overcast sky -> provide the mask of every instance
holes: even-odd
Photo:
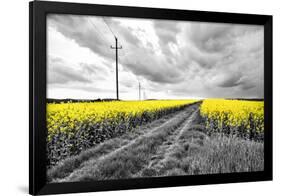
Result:
[[[138,99],[138,81],[142,85],[142,98],[153,99],[215,98],[263,98],[263,74],[264,58],[263,41],[263,26],[214,23],[190,22],[162,20],[139,19],[85,16],[65,15],[57,15],[51,14],[47,18],[47,98],[80,98],[85,99],[108,98],[116,98],[115,75],[115,50],[111,49],[110,45],[116,46],[112,32],[116,35],[123,49],[119,50],[119,79],[120,99]]]

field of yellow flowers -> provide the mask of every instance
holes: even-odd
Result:
[[[93,146],[106,140],[120,135],[132,130],[132,128],[145,124],[173,112],[183,109],[188,105],[197,102],[197,100],[150,100],[146,101],[121,101],[99,102],[67,103],[47,103],[47,125],[48,135],[47,144],[48,164],[53,165],[63,158],[80,153],[83,150]]]
[[[201,116],[205,119],[206,125],[209,131],[216,132],[232,133],[240,135],[244,137],[248,137],[251,139],[258,136],[262,136],[264,129],[264,101],[256,101],[236,100],[214,99],[208,99],[203,101],[200,108],[200,112]]]
[[[145,101],[125,101],[87,102],[47,103],[47,128],[48,132],[47,145],[48,165],[51,166],[56,164],[61,160],[67,157],[78,154],[82,151],[103,142],[108,139],[116,137],[129,132],[134,128],[148,123],[161,118],[166,115],[182,110],[189,105],[199,101],[200,100],[149,100]],[[231,100],[223,99],[207,99],[200,102],[200,125],[204,126],[209,134],[215,133],[232,134],[237,135],[243,138],[248,139],[262,140],[264,129],[264,101]]]

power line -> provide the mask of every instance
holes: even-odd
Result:
[[[103,22],[104,22],[114,37],[115,41],[115,47],[113,46],[111,46],[111,49],[115,49],[116,57],[115,56],[116,60],[116,100],[119,100],[119,92],[118,71],[118,50],[122,49],[122,46],[118,46],[118,39],[116,35],[115,37],[115,35],[110,27],[104,18],[103,16],[102,18]],[[100,32],[94,23],[93,24],[91,20],[88,20],[96,30],[101,38],[103,38],[102,34]],[[107,39],[102,39],[105,40]]]
[[[94,28],[98,34],[98,35],[103,41],[108,42],[106,44],[110,45],[109,41],[106,39],[104,37],[101,32],[100,32],[95,24],[89,19],[88,20],[88,21]]]
[[[106,21],[104,17],[102,17],[103,20],[106,25],[115,38],[117,37],[113,32],[112,30]]]
[[[118,74],[118,50],[122,49],[122,46],[118,46],[118,39],[117,37],[113,32],[109,25],[106,21],[104,17],[102,17],[102,19],[105,24],[108,28],[114,37],[115,41],[115,47],[111,46],[111,49],[115,49],[116,57],[116,97],[118,101],[119,99],[119,89]]]

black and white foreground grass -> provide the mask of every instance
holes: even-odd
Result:
[[[237,137],[217,133],[213,134],[207,134],[211,130],[206,130],[202,124],[199,112],[200,102],[189,106],[182,111],[175,112],[153,122],[137,128],[121,136],[106,141],[75,156],[73,156],[61,161],[56,165],[48,169],[47,177],[49,183],[56,182],[85,181],[115,179],[122,179],[146,177],[168,176],[189,175],[220,173],[225,173],[255,171],[262,171],[264,166],[264,153],[263,142],[252,141]]]

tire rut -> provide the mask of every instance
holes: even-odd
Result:
[[[197,112],[199,111],[199,106],[198,108],[194,110],[181,126],[174,131],[172,135],[170,135],[164,143],[159,148],[159,149],[155,155],[154,155],[149,163],[149,164],[136,174],[135,173],[134,177],[142,177],[142,173],[147,169],[156,171],[157,174],[161,168],[161,162],[165,160],[170,151],[174,148],[175,148],[178,143],[179,139],[182,135],[184,131],[186,131],[191,124],[195,117]]]

